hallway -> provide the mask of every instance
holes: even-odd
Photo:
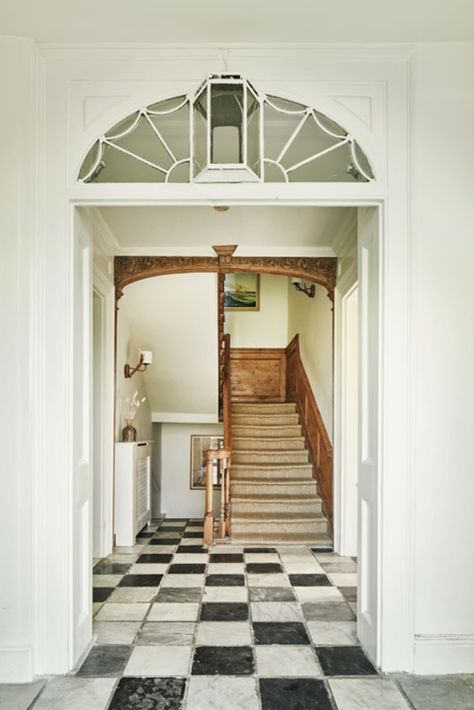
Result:
[[[48,685],[34,705],[34,710],[86,707],[90,710],[216,709],[237,710],[310,710],[351,710],[356,708],[401,710],[409,708],[393,681],[380,678],[355,641],[356,564],[351,558],[342,558],[330,552],[301,546],[270,548],[216,546],[209,552],[202,546],[202,521],[168,519],[141,532],[132,548],[118,548],[109,558],[97,562],[94,568],[95,644],[74,678],[58,679]]]

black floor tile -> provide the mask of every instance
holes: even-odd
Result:
[[[150,544],[153,545],[167,545],[172,546],[179,545],[181,541],[181,538],[168,538],[164,537],[166,538],[154,538],[150,540]]]
[[[262,706],[262,710],[331,710],[332,706],[324,681],[306,678],[264,678],[259,680]]]
[[[84,677],[115,677],[122,674],[131,651],[131,647],[127,645],[102,645],[93,647],[76,675]]]
[[[158,593],[156,600],[157,603],[197,603],[201,602],[202,592],[201,588],[178,588],[166,587],[161,589]]]
[[[331,582],[327,576],[323,574],[289,574],[290,583],[294,586],[332,586]]]
[[[250,675],[254,673],[254,663],[252,647],[210,647],[202,646],[196,648],[192,668],[192,675]]]
[[[103,602],[107,600],[114,590],[114,588],[100,587],[93,587],[93,602]]]
[[[204,574],[206,568],[206,564],[189,564],[185,563],[179,564],[173,564],[169,567],[168,574],[172,575],[175,574]]]
[[[191,521],[187,518],[170,518],[166,517],[162,522],[162,526],[163,524],[164,523],[188,523]],[[202,519],[201,521],[198,522],[202,522]]]
[[[339,646],[335,647],[317,647],[316,652],[325,675],[332,676],[375,675],[377,671],[359,646]]]
[[[357,600],[357,587],[338,587],[339,590],[347,601],[354,602],[358,601]]]
[[[141,555],[136,561],[136,563],[152,563],[154,564],[163,563],[161,564],[170,562],[173,556],[172,554],[161,554],[158,552],[157,554],[151,553],[145,553]]]
[[[179,710],[183,697],[186,683],[185,679],[175,678],[136,678],[128,677],[121,679],[112,698],[109,710]]]
[[[333,552],[333,548],[331,547],[315,547],[311,548],[312,552],[317,553],[331,553]]]
[[[246,563],[246,569],[247,573],[256,574],[282,573],[283,570],[280,564],[276,563]]]
[[[180,545],[177,549],[177,553],[197,554],[199,553],[206,554],[210,551],[208,549],[200,545]]]
[[[249,608],[247,603],[232,603],[206,602],[202,606],[200,620],[203,621],[246,621],[249,617]]]
[[[215,563],[243,563],[244,559],[242,554],[232,553],[227,553],[223,554],[210,554],[210,562]]]
[[[184,532],[183,537],[186,538],[202,538],[203,536],[203,532]]]
[[[122,578],[119,584],[120,587],[151,587],[158,586],[162,579],[162,575],[146,574],[130,574],[132,575],[127,575]]]
[[[149,538],[153,537],[154,533],[152,532],[140,532],[136,537],[137,539],[144,538]]]
[[[276,548],[268,547],[245,547],[243,550],[244,553],[277,553]]]
[[[310,642],[303,623],[297,622],[254,622],[253,626],[256,644],[263,645],[298,645],[309,644]]]
[[[116,563],[106,560],[101,560],[96,563],[93,569],[93,574],[125,574],[128,570],[132,564],[124,563]]]
[[[237,574],[213,574],[207,576],[205,582],[206,586],[244,586],[244,576]]]
[[[184,525],[182,526],[163,526],[159,529],[161,533],[166,532],[175,532],[181,534],[184,530],[185,526]]]
[[[249,588],[250,596],[250,601],[254,602],[263,601],[296,601],[295,594],[291,588],[277,587],[255,587]]]

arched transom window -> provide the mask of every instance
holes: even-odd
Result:
[[[353,136],[338,124],[314,108],[269,94],[259,94],[249,82],[240,76],[227,74],[209,76],[194,94],[173,97],[139,109],[116,124],[99,138],[89,151],[80,169],[78,181],[103,183],[134,182],[179,183],[200,182],[372,182],[374,176],[368,160]]]

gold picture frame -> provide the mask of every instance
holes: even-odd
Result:
[[[223,435],[191,435],[190,444],[190,490],[204,489],[206,485],[206,470],[205,451],[212,449],[224,449],[224,439]],[[217,460],[213,465],[213,484],[215,488],[219,486],[219,466]]]
[[[224,309],[231,311],[260,311],[260,279],[259,274],[251,273],[229,273],[225,275],[224,286]]]

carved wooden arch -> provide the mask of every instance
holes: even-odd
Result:
[[[217,257],[191,257],[179,256],[165,257],[159,256],[155,257],[115,256],[115,277],[116,301],[120,299],[126,286],[136,281],[156,276],[184,273],[208,272],[221,274],[243,272],[266,273],[300,278],[305,281],[313,282],[326,288],[329,298],[333,301],[336,278],[337,257],[233,257],[236,245],[213,246]]]

